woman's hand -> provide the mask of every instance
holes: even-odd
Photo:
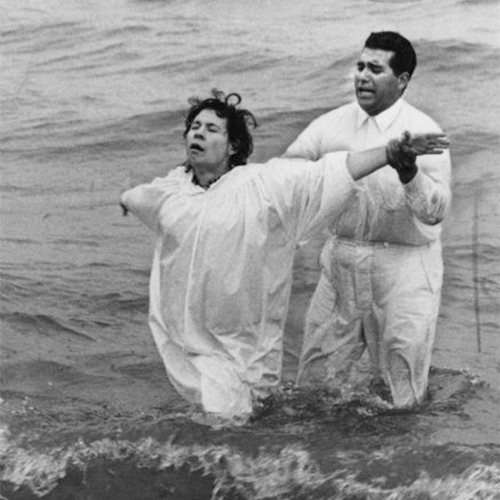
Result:
[[[123,181],[120,191],[120,199],[119,204],[122,210],[122,214],[123,216],[127,216],[129,211],[125,204],[122,202],[121,197],[122,194],[130,189],[131,189],[137,185],[137,182],[134,181],[130,175]]]

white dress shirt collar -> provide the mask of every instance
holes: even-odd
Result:
[[[392,106],[371,118],[374,119],[378,127],[382,132],[388,129],[398,115],[403,104],[403,99],[399,98]],[[362,108],[358,106],[359,110],[358,117],[358,130],[370,117]]]

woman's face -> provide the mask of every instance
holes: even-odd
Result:
[[[194,119],[186,136],[186,151],[188,163],[194,168],[202,168],[207,170],[216,171],[225,170],[229,165],[229,156],[235,153],[229,142],[227,130],[227,119],[221,118],[211,109],[204,109]]]

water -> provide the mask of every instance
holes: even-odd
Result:
[[[2,464],[3,498],[100,499],[454,499],[499,499],[499,300],[500,296],[498,202],[500,44],[497,0],[312,1],[259,0],[251,3],[228,0],[122,0],[98,1],[21,0],[1,7],[1,237]],[[145,180],[163,174],[183,159],[182,120],[189,95],[206,95],[212,87],[242,93],[244,103],[258,118],[253,159],[259,161],[280,154],[313,117],[352,98],[352,74],[356,57],[369,31],[397,29],[414,41],[420,60],[406,99],[434,117],[452,138],[454,204],[444,230],[445,283],[430,385],[432,399],[422,410],[399,413],[369,398],[340,403],[320,393],[293,393],[287,384],[294,378],[301,340],[303,316],[318,276],[317,254],[321,241],[313,242],[297,256],[292,298],[285,339],[284,388],[257,419],[243,427],[223,428],[201,424],[168,383],[147,326],[148,277],[152,254],[151,235],[134,219],[122,217],[116,200],[126,177]]]

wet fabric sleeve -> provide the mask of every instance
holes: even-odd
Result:
[[[270,194],[271,202],[277,209],[290,237],[295,239],[299,243],[303,243],[326,227],[331,220],[339,214],[355,186],[355,182],[352,178],[346,166],[347,152],[337,152],[328,154],[316,162],[297,159],[293,160],[277,159],[270,161],[266,170],[266,184]]]
[[[429,155],[419,158],[417,161],[419,168],[417,175],[409,183],[404,185],[406,201],[412,212],[420,222],[429,225],[434,225],[442,221],[445,216],[451,200],[450,182],[451,166],[449,151],[439,155]]]
[[[158,229],[158,217],[161,206],[167,197],[169,192],[169,187],[171,183],[168,178],[158,178],[149,184],[142,184],[122,193],[120,200],[124,205],[148,227],[154,231]]]

